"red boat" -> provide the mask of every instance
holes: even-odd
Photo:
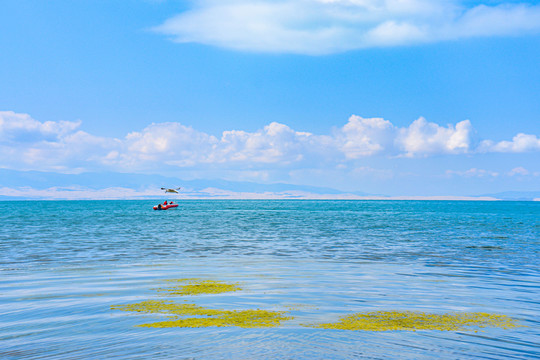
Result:
[[[164,210],[173,209],[178,207],[178,204],[175,204],[171,203],[166,205],[162,204],[158,204],[158,205],[153,207],[154,210]]]

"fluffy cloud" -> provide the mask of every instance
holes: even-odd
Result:
[[[265,164],[270,163],[284,163],[286,164],[303,160],[313,136],[312,134],[303,132],[296,132],[286,125],[274,122],[254,133],[250,133],[243,131],[232,130],[223,132],[223,135],[213,154],[212,159],[220,163],[231,162],[253,162]]]
[[[354,115],[349,118],[348,123],[336,132],[334,136],[336,145],[343,153],[347,159],[355,159],[380,153],[389,148],[394,137],[395,131],[394,126],[388,121],[381,118],[364,118]]]
[[[311,54],[325,54],[370,47],[393,46],[484,36],[495,36],[514,35],[540,31],[540,5],[505,3],[496,6],[477,5],[472,7],[462,0],[283,0],[279,1],[263,0],[195,0],[191,9],[169,19],[153,30],[169,36],[172,40],[182,43],[193,42],[244,51]]]
[[[120,139],[94,136],[79,129],[81,125],[80,121],[39,122],[28,115],[9,112],[0,112],[0,167],[22,170],[47,170],[67,172],[108,169],[140,172],[160,170],[166,168],[234,170],[257,174],[274,169],[327,169],[338,167],[369,169],[361,164],[362,159],[373,156],[396,157],[424,157],[436,155],[474,154],[480,152],[512,152],[540,151],[540,141],[536,135],[517,134],[511,141],[499,141],[483,140],[477,148],[472,141],[473,128],[469,120],[443,126],[419,118],[406,127],[397,127],[387,120],[380,118],[363,118],[353,114],[344,126],[334,129],[330,135],[320,135],[296,131],[286,125],[274,122],[255,132],[236,130],[224,131],[220,137],[213,136],[176,122],[154,123],[141,130],[128,133],[125,137]],[[482,176],[490,174],[473,168],[464,176]]]
[[[82,122],[60,121],[56,122],[52,121],[40,122],[32,118],[27,114],[21,114],[3,110],[0,114],[0,166],[4,167],[21,169],[54,170],[69,172],[75,172],[84,170],[79,167],[88,162],[99,162],[102,156],[106,154],[109,150],[118,146],[119,142],[114,139],[102,138],[94,136],[78,129]]]
[[[81,125],[81,121],[69,122],[71,121],[61,121],[57,122],[49,121],[43,123],[33,119],[27,114],[21,114],[10,111],[0,111],[0,141],[5,142],[26,142],[49,141],[56,141],[63,136],[76,130]]]
[[[206,162],[206,158],[218,141],[215,137],[198,131],[190,127],[184,126],[178,123],[161,123],[159,124],[152,124],[144,129],[140,132],[133,132],[128,134],[123,141],[122,156],[115,156],[119,161],[119,165],[129,166],[133,166],[139,163],[155,163],[159,164],[163,163],[181,167],[186,166],[192,166],[198,163]]]
[[[425,155],[437,153],[446,153],[451,154],[468,153],[471,145],[472,126],[469,120],[465,120],[457,123],[456,126],[450,125],[443,127],[436,124],[427,122],[424,118],[419,118],[412,123],[408,128],[399,129],[399,134],[396,140],[398,147],[404,150],[406,156],[411,157],[417,155]]]
[[[513,137],[512,141],[505,141],[495,142],[491,140],[485,140],[480,144],[479,151],[484,152],[491,152],[514,153],[519,153],[523,152],[536,151],[540,150],[540,139],[536,135],[532,135],[520,133]]]

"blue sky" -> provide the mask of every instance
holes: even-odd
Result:
[[[188,179],[204,178],[326,186],[343,190],[395,195],[466,195],[513,190],[540,190],[540,4],[536,1],[319,0],[247,1],[242,0],[144,1],[3,1],[0,7],[0,168],[71,173],[112,171],[173,176]]]

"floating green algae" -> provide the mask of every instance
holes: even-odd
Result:
[[[150,313],[163,313],[181,315],[210,315],[209,310],[193,304],[185,303],[175,303],[171,301],[151,300],[125,305],[112,305],[111,309],[115,310]]]
[[[275,327],[279,326],[282,322],[293,318],[285,315],[286,311],[254,310],[227,310],[211,309],[188,303],[176,303],[169,301],[150,300],[134,304],[120,305],[112,305],[111,309],[134,312],[153,313],[161,313],[170,315],[169,319],[165,321],[143,324],[138,326],[145,327],[163,328],[176,327],[187,327],[191,328],[200,327],[227,327],[234,326],[246,328]],[[199,316],[197,317],[184,317],[186,316]]]
[[[290,304],[284,307],[288,311],[252,310],[228,310],[207,308],[191,303],[177,303],[172,301],[156,300],[150,300],[132,304],[120,305],[113,305],[110,309],[133,312],[152,314],[161,314],[167,320],[138,325],[142,327],[167,328],[172,327],[228,327],[233,326],[246,328],[277,327],[284,321],[295,318],[288,315],[289,311],[300,311],[309,308],[313,309],[316,307],[299,304]],[[343,317],[334,323],[311,324],[302,324],[307,327],[329,329],[373,331],[384,331],[403,330],[407,331],[424,330],[457,331],[473,330],[477,328],[494,327],[507,329],[520,326],[516,320],[504,315],[492,314],[479,312],[435,314],[407,311],[376,311],[378,312],[358,313]],[[167,295],[188,295],[217,294],[242,290],[237,284],[230,284],[220,281],[195,279],[182,279],[164,280],[170,283],[177,283],[171,287],[154,289]]]
[[[495,327],[507,329],[519,326],[515,320],[505,315],[492,314],[479,312],[461,313],[431,314],[421,312],[401,311],[376,311],[378,312],[358,313],[341,318],[338,322],[313,325],[310,326],[316,328],[347,330],[380,331],[405,330],[409,331],[422,330],[430,330],[451,331],[466,330],[472,327]]]
[[[184,296],[191,295],[214,294],[243,290],[236,284],[229,284],[224,282],[211,280],[185,279],[178,279],[176,280],[166,280],[170,282],[174,282],[185,283],[180,285],[167,288],[156,289],[161,292],[166,292],[170,295],[180,295]]]
[[[192,328],[199,327],[230,327],[234,326],[238,327],[247,328],[276,327],[280,325],[282,321],[293,319],[291,317],[283,316],[284,312],[271,311],[267,310],[237,310],[231,311],[208,309],[213,312],[220,311],[215,315],[211,315],[205,318],[178,318],[165,321],[139,325],[142,327],[166,328],[173,327],[188,327]]]

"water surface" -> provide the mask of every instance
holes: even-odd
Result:
[[[0,202],[0,359],[124,358],[231,359],[434,359],[531,359],[539,356],[540,281],[539,274],[540,224],[540,202],[374,201],[321,201],[191,200],[182,202],[179,210],[152,211],[153,201],[68,201]],[[190,297],[189,301],[209,308],[290,310],[295,319],[270,329],[218,328],[141,328],[136,325],[160,320],[157,315],[132,314],[109,309],[113,305],[168,298],[155,290],[167,279],[196,278],[242,283],[243,291]],[[353,312],[404,310],[438,313],[456,311],[497,313],[512,316],[525,326],[514,329],[485,328],[480,331],[403,331],[371,332],[306,328],[304,324],[330,322]]]

